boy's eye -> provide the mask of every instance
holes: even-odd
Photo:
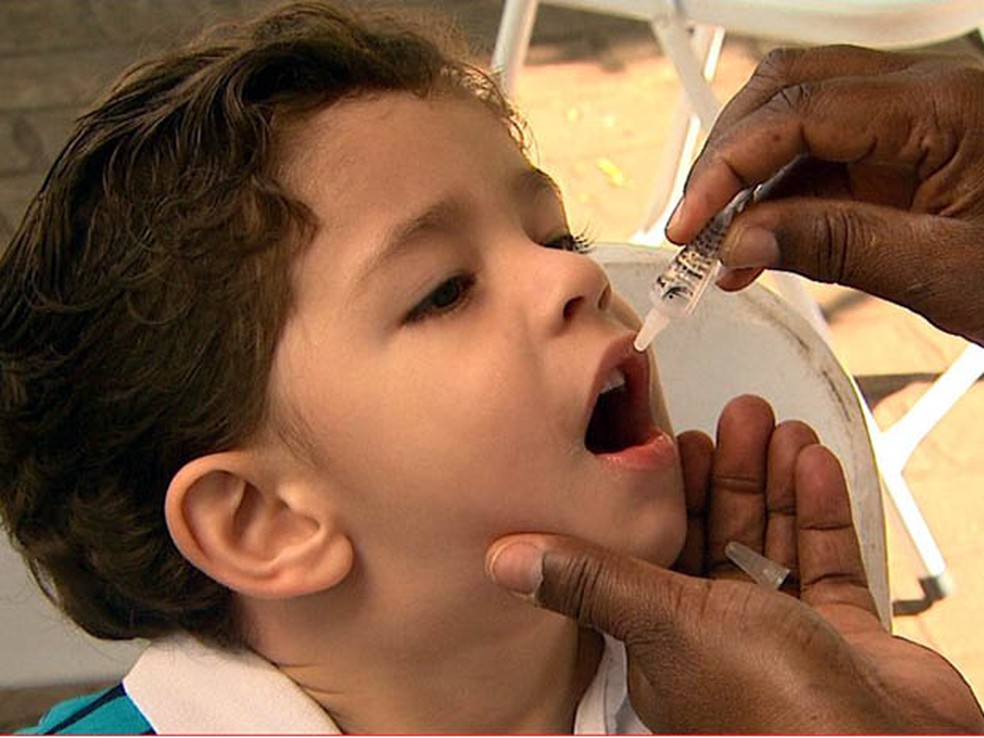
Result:
[[[593,242],[583,234],[574,234],[568,232],[550,240],[543,245],[551,248],[578,253],[587,253],[593,248]]]
[[[448,313],[463,304],[475,282],[474,276],[462,274],[450,278],[443,282],[411,310],[406,319],[408,323],[416,322],[429,317]]]

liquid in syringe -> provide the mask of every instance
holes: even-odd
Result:
[[[713,279],[719,263],[718,259],[725,235],[735,217],[750,203],[768,195],[805,156],[801,154],[789,162],[762,184],[742,190],[698,232],[697,236],[680,250],[664,271],[653,281],[649,295],[652,306],[634,342],[635,349],[642,352],[650,345],[657,334],[673,320],[690,314]]]
[[[689,315],[693,310],[715,275],[718,265],[718,258],[725,234],[736,214],[742,210],[752,196],[753,189],[740,191],[725,209],[716,214],[694,239],[679,251],[665,270],[655,278],[650,290],[650,299],[652,306],[634,342],[635,349],[642,352],[649,346],[659,331],[666,327],[672,319]]]

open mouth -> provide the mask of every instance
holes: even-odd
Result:
[[[588,451],[596,455],[617,453],[631,447],[642,445],[650,439],[654,429],[651,415],[649,391],[649,369],[646,355],[631,350],[618,352],[603,363],[599,378],[597,394],[587,425],[584,444]]]

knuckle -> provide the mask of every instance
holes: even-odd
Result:
[[[785,86],[779,89],[769,104],[771,108],[786,112],[803,113],[813,99],[816,86],[811,83],[804,82]]]
[[[848,274],[848,245],[852,244],[856,247],[862,246],[858,239],[863,235],[864,227],[844,209],[833,208],[814,221],[811,235],[811,243],[815,244],[814,257],[813,276],[823,281],[843,283]]]
[[[751,95],[760,102],[764,102],[768,100],[779,90],[790,84],[793,79],[793,70],[798,60],[802,55],[802,50],[789,48],[778,48],[771,51],[759,62],[752,75],[743,88],[743,92],[745,96]]]
[[[768,52],[759,63],[756,68],[754,76],[760,78],[784,85],[786,80],[791,79],[793,70],[804,54],[804,50],[790,47],[779,47]]]
[[[545,580],[540,596],[548,604],[584,624],[598,625],[598,604],[608,600],[609,578],[604,575],[606,569],[605,560],[595,555],[577,554],[564,559],[556,572],[556,576]]]
[[[984,118],[984,64],[975,66],[961,65],[950,71],[948,79],[944,83],[935,85],[934,90],[944,97],[937,107],[947,110],[946,119],[949,124],[952,117],[968,123],[959,126],[960,130],[964,130],[966,125],[979,126]]]
[[[925,244],[926,251],[941,256],[930,260],[919,258],[918,253],[905,258],[912,263],[909,270],[914,276],[905,282],[899,291],[898,301],[922,314],[939,327],[979,343],[984,335],[984,316],[973,301],[968,301],[962,296],[975,293],[979,274],[984,267],[984,256],[976,245],[981,242],[981,229],[965,224],[950,224],[950,233],[940,234],[929,223],[921,222],[922,227],[914,229],[911,242]]]
[[[975,58],[956,55],[944,60],[939,60],[934,64],[919,65],[915,68],[924,74],[924,78],[933,89],[949,93],[961,100],[981,100],[984,96],[982,88],[984,84],[984,64]]]

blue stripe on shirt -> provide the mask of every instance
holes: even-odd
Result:
[[[27,734],[154,734],[153,729],[125,692],[121,683],[101,692],[74,698],[57,704],[46,713],[37,725],[17,732]]]

